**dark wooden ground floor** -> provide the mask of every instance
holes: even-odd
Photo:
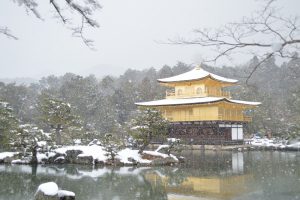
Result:
[[[247,125],[245,122],[216,121],[206,121],[204,122],[191,122],[171,123],[169,129],[169,133],[168,138],[176,138],[181,139],[183,143],[187,144],[204,145],[224,145],[243,144],[243,140]]]

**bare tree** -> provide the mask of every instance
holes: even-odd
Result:
[[[300,51],[300,31],[299,16],[286,17],[281,15],[280,9],[276,5],[276,0],[266,0],[262,8],[255,12],[249,17],[242,18],[240,22],[226,24],[225,26],[217,29],[198,29],[194,30],[196,37],[193,39],[186,39],[182,38],[175,40],[171,40],[171,43],[189,45],[199,45],[204,48],[214,51],[214,55],[203,62],[215,62],[221,58],[224,57],[231,59],[232,54],[237,53],[249,53],[257,56],[260,60],[247,77],[246,82],[250,79],[252,75],[260,65],[273,56],[278,56],[284,58],[294,58],[300,54],[295,53]]]
[[[84,29],[87,27],[91,27],[95,28],[100,27],[96,20],[93,19],[93,15],[97,10],[101,9],[101,5],[98,2],[98,0],[50,0],[50,5],[54,10],[56,14],[66,27],[71,29],[73,32],[73,36],[80,37],[84,43],[86,45],[90,48],[94,47],[93,46],[93,40],[87,39],[84,35]],[[25,8],[27,12],[33,13],[33,15],[39,19],[43,20],[42,16],[40,15],[38,7],[40,2],[37,0],[12,0],[12,1]],[[6,27],[0,27],[0,34],[3,34],[10,38],[15,39],[19,39]]]
[[[9,38],[17,40],[18,38],[12,34],[10,30],[6,27],[0,27],[0,34],[4,34],[5,35]]]

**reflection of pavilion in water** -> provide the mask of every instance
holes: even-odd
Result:
[[[249,174],[244,174],[244,164],[243,153],[240,152],[236,153],[232,153],[231,164],[231,168],[226,170],[218,175],[193,175],[187,171],[188,174],[183,180],[180,184],[170,184],[170,176],[163,176],[159,173],[152,172],[145,175],[146,179],[151,182],[152,185],[156,186],[163,186],[168,194],[168,199],[173,200],[181,200],[206,199],[231,199],[233,198],[249,192],[250,188],[246,184],[253,179],[253,175]]]

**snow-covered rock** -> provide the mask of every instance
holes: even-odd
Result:
[[[65,162],[65,157],[63,156],[58,156],[60,157],[56,157],[53,162],[57,164],[64,164]]]
[[[46,182],[48,183],[44,183],[40,185],[39,186],[37,190],[37,192],[41,192],[45,195],[49,196],[53,196],[57,195],[58,191],[58,187],[56,183],[54,182]]]
[[[64,190],[60,190],[58,189],[58,185],[54,182],[49,182],[39,185],[39,186],[35,195],[35,200],[56,200],[60,199],[69,200],[74,200],[75,198],[75,193],[70,191]]]
[[[83,152],[77,155],[78,156],[92,156],[94,162],[95,161],[106,161],[107,159],[106,153],[107,153],[103,148],[103,147],[95,145],[89,146],[82,146],[78,145],[80,146],[69,146],[56,149],[55,152],[58,153],[62,155],[66,155],[67,157],[67,151],[71,152],[72,150],[75,151],[80,151]]]
[[[13,160],[12,159],[11,164],[29,164],[30,163],[30,159],[28,158],[23,158],[25,159],[19,159]]]
[[[47,155],[42,153],[38,153],[37,156],[38,163],[42,163],[48,159],[48,156]]]
[[[3,152],[1,153],[0,154],[0,163],[11,163],[12,160],[16,159],[16,156],[20,153],[16,152]]]
[[[120,159],[120,162],[126,164],[132,164],[136,163],[149,164],[151,161],[144,159],[143,160],[141,156],[138,152],[138,150],[134,150],[127,148],[118,152],[118,156],[117,154],[116,158]]]
[[[58,187],[56,183],[52,182],[48,182],[40,185],[39,186],[35,195],[35,200],[57,200]]]
[[[178,159],[177,158],[175,159],[172,157],[168,157],[166,158],[160,158],[156,159],[151,162],[152,165],[157,165],[159,166],[164,165],[162,166],[169,165],[167,166],[171,165],[175,165],[173,164],[178,163]]]
[[[75,199],[75,193],[70,191],[64,190],[59,190],[58,193],[58,197],[61,199],[67,200],[71,200]]]

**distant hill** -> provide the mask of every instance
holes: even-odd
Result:
[[[21,77],[17,78],[0,78],[0,82],[2,82],[6,84],[12,83],[16,83],[16,85],[30,85],[32,83],[37,83],[38,81],[37,79],[25,77]]]
[[[120,66],[115,66],[107,64],[99,64],[99,65],[92,67],[86,69],[79,72],[78,74],[83,76],[87,76],[92,74],[96,76],[98,78],[103,78],[103,77],[108,75],[115,76],[119,76],[125,72],[127,68],[125,66],[123,70]]]

